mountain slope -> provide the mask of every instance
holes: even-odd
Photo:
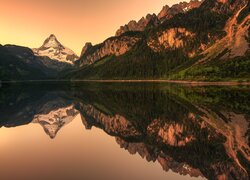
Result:
[[[74,54],[74,52],[65,47],[58,41],[54,35],[52,35],[48,38],[47,38],[42,47],[32,50],[26,47],[19,46],[13,45],[6,45],[4,46],[0,45],[0,80],[34,80],[49,79],[53,79],[57,78],[59,72],[70,69],[74,68],[74,61],[79,58]]]
[[[57,39],[55,35],[51,34],[44,42],[42,46],[39,48],[34,48],[33,51],[36,56],[42,57],[44,64],[48,67],[56,69],[56,68],[61,70],[67,66],[69,67],[73,65],[75,61],[79,58],[73,51],[66,47],[61,44]],[[49,62],[48,60],[49,57]]]
[[[108,56],[113,56],[111,55],[119,56],[124,54],[130,50],[131,50],[133,46],[139,42],[142,38],[142,34],[138,32],[127,32],[117,37],[113,37],[109,38],[102,43],[92,46],[92,44],[88,43],[84,46],[82,51],[81,56],[78,62],[79,66],[82,66],[92,64],[97,61]]]
[[[119,56],[124,54],[131,50],[140,40],[147,38],[147,37],[141,37],[144,36],[143,30],[144,31],[150,30],[157,27],[173,17],[174,15],[181,14],[185,14],[191,10],[196,8],[200,6],[203,1],[193,0],[186,4],[186,2],[174,5],[166,10],[166,5],[161,11],[158,16],[149,14],[145,17],[141,18],[138,22],[134,21],[129,22],[128,25],[123,26],[116,32],[116,36],[109,38],[102,43],[94,46],[93,47],[91,43],[87,43],[83,48],[79,62],[80,66],[91,64],[107,56],[116,55],[114,56]]]
[[[232,1],[226,0],[205,0],[200,6],[185,13],[179,13],[161,23],[155,27],[147,28],[142,32],[127,32],[117,37],[112,37],[114,44],[104,41],[104,43],[97,46],[91,46],[89,51],[84,48],[84,52],[78,62],[80,68],[71,73],[67,74],[66,76],[73,79],[160,79],[158,78],[170,79],[223,80],[250,80],[249,69],[249,18],[249,1],[245,0],[236,0]],[[130,43],[130,39],[125,43],[129,46],[124,53],[118,54],[116,48],[113,53],[108,47],[103,52],[103,48],[109,46],[114,47],[118,44],[123,45],[120,38],[128,35],[134,38],[135,36],[139,37],[136,43]],[[95,54],[102,54],[102,56],[92,56]],[[87,61],[90,56],[92,61]],[[122,46],[118,47],[122,50]]]
[[[0,80],[25,80],[46,79],[50,78],[55,77],[55,72],[45,66],[44,65],[33,53],[31,49],[24,47],[10,45],[6,45],[4,46],[0,46]]]
[[[232,78],[238,80],[250,80],[250,16],[249,10],[250,6],[250,2],[249,1],[247,5],[242,6],[236,11],[234,15],[229,18],[225,25],[224,30],[227,34],[223,38],[218,40],[209,47],[202,53],[202,57],[196,62],[192,65],[188,67],[181,68],[174,72],[171,78],[176,79],[185,79],[208,80],[215,80],[228,79]]]

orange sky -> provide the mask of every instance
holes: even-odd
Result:
[[[94,44],[102,42],[107,38],[114,35],[117,29],[122,25],[133,19],[137,20],[148,13],[158,13],[165,4],[171,5],[182,0],[0,0],[0,20],[1,24],[0,31],[0,44],[13,44],[25,46],[32,48],[41,46],[44,40],[51,34],[55,34],[60,42],[73,50],[79,55],[85,42],[91,42]]]

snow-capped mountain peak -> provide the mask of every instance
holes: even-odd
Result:
[[[64,48],[62,44],[59,42],[54,34],[51,34],[44,42],[42,46],[42,47],[47,48],[53,47],[54,48]]]
[[[33,49],[33,51],[36,56],[49,57],[50,59],[71,64],[73,64],[73,62],[79,58],[72,50],[62,45],[58,40],[54,34],[52,34],[44,41],[43,45],[39,48],[37,48]]]

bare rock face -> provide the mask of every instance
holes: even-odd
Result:
[[[203,0],[191,0],[189,3],[185,2],[180,3],[172,6],[172,7],[167,6],[169,5],[164,6],[160,13],[156,16],[155,14],[149,14],[145,17],[142,18],[137,22],[133,20],[131,21],[127,24],[119,28],[116,33],[116,36],[119,36],[124,33],[130,31],[144,31],[146,27],[150,26],[155,27],[162,23],[163,22],[171,18],[175,15],[180,13],[184,13],[195,8],[197,8],[202,4]]]
[[[185,41],[190,40],[195,37],[195,34],[189,31],[184,28],[170,28],[172,29],[168,29],[162,32],[157,33],[157,35],[153,37],[149,38],[147,43],[148,45],[153,51],[158,52],[159,52],[166,49],[174,49],[183,47],[185,43]]]
[[[230,17],[225,26],[224,31],[227,35],[223,38],[219,40],[219,37],[208,35],[208,39],[209,39],[207,43],[204,42],[199,44],[196,48],[190,49],[188,51],[184,52],[187,56],[192,57],[198,54],[202,53],[205,57],[198,62],[202,62],[208,59],[212,59],[216,57],[220,54],[227,50],[227,53],[221,59],[228,59],[233,58],[239,56],[244,56],[249,50],[249,40],[250,16],[246,15],[239,23],[238,19],[242,12],[249,8],[249,1],[247,6],[247,0],[237,0],[233,1],[223,0],[213,0],[209,1],[205,1],[201,6],[199,1],[192,1],[189,3],[180,3],[179,6],[174,5],[174,6],[170,8],[166,6],[158,16],[160,18],[164,18],[164,13],[166,14],[165,18],[170,18],[170,13],[166,13],[172,11],[171,8],[179,9],[188,8],[188,7],[192,8],[199,7],[199,6],[205,10],[209,9],[209,10],[220,14],[229,13],[233,14],[231,18]],[[180,27],[170,28],[158,32],[153,36],[149,37],[147,41],[148,46],[155,52],[161,52],[165,50],[169,50],[181,48],[185,49],[189,47],[187,42],[192,42],[196,37],[196,32],[192,32]],[[215,44],[210,42],[215,41]]]
[[[94,46],[90,43],[86,43],[82,50],[80,61],[80,66],[92,64],[98,60],[111,55],[119,56],[124,54],[132,48],[137,42],[141,40],[141,38],[135,35],[128,35],[124,33],[128,32],[143,31],[148,27],[156,27],[163,22],[171,18],[175,15],[179,13],[184,13],[194,8],[198,7],[202,4],[203,0],[202,1],[198,0],[192,0],[188,3],[184,2],[173,6],[171,8],[167,6],[163,7],[162,11],[160,12],[158,16],[154,14],[149,14],[145,17],[141,18],[138,22],[133,20],[127,24],[123,26],[116,32],[116,36],[108,39],[102,43]],[[148,43],[149,47],[151,47],[156,52],[160,50],[161,46],[165,48],[177,48],[182,47],[184,42],[183,38],[189,38],[193,36],[192,32],[188,32],[182,28],[178,28],[176,29],[172,29],[167,31],[160,35],[158,39],[150,39]]]
[[[189,3],[185,2],[174,5],[172,7],[164,6],[160,13],[156,16],[155,14],[151,15],[149,14],[138,21],[131,21],[116,32],[116,36],[108,39],[102,43],[94,46],[90,43],[86,43],[82,51],[80,61],[80,66],[92,64],[99,60],[108,56],[119,56],[124,54],[133,48],[136,43],[142,40],[143,36],[132,35],[151,27],[156,27],[162,24],[161,28],[158,29],[147,37],[146,41],[148,46],[155,52],[162,52],[168,50],[183,49],[184,54],[189,57],[193,57],[204,52],[205,55],[211,57],[211,52],[219,52],[212,55],[217,55],[224,51],[226,48],[230,50],[230,54],[226,57],[244,56],[246,52],[249,52],[249,16],[244,17],[243,21],[239,22],[236,20],[240,14],[244,9],[247,4],[248,0],[235,0],[231,1],[227,0],[191,0]],[[199,33],[179,25],[168,27],[166,28],[163,23],[170,19],[177,14],[181,13],[185,13],[195,8],[200,8],[200,10],[208,11],[212,11],[217,14],[231,14],[235,16],[228,21],[224,30],[228,34],[227,37],[221,40],[222,35],[214,35],[213,33],[209,33],[201,38]],[[193,46],[189,44],[193,42],[198,43]],[[200,41],[200,39],[205,39],[204,41]]]
[[[158,19],[162,22],[171,18],[175,15],[180,13],[184,13],[195,8],[198,8],[202,4],[204,0],[192,0],[188,3],[189,2],[182,2],[178,4],[173,5],[172,7],[167,6],[169,5],[164,6],[160,13],[158,15]]]
[[[105,41],[101,44],[100,44],[93,46],[87,43],[84,47],[82,51],[82,55],[80,59],[81,63],[81,66],[87,64],[92,64],[96,61],[101,59],[107,56],[116,55],[114,56],[119,56],[124,54],[132,48],[141,38],[136,36],[124,36],[110,38]]]
[[[210,8],[211,11],[222,14],[229,13],[234,13],[244,6],[248,1],[249,0],[213,0],[209,1],[205,1],[202,5],[202,8]]]
[[[170,7],[167,5],[165,5],[162,9],[158,15],[158,19],[160,20],[164,18],[171,18],[172,16],[173,15],[169,15]]]
[[[82,50],[81,55],[82,56],[88,52],[93,46],[92,43],[89,42],[85,43],[85,44]]]
[[[159,21],[156,15],[154,13],[153,15],[149,14],[147,16],[142,18],[137,22],[133,20],[129,22],[129,23],[125,25],[120,27],[121,28],[117,30],[116,35],[117,36],[119,36],[124,33],[130,31],[144,31],[146,27],[150,24],[153,26],[157,26],[159,23]]]
[[[217,1],[224,4],[228,2],[228,0],[219,0]]]

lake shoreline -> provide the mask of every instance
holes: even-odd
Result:
[[[250,85],[250,82],[246,82],[228,81],[216,81],[212,82],[204,81],[197,81],[179,80],[21,80],[19,81],[0,81],[0,84],[7,83],[16,83],[39,82],[43,83],[41,82],[87,82],[106,83],[170,83],[175,84],[192,85],[216,85],[227,86],[246,85]]]
[[[135,83],[145,82],[158,83],[167,83],[178,84],[195,85],[222,85],[226,86],[239,85],[250,85],[250,82],[245,82],[227,81],[219,81],[215,82],[201,81],[190,81],[172,80],[75,80],[70,82],[99,82],[116,83]]]

